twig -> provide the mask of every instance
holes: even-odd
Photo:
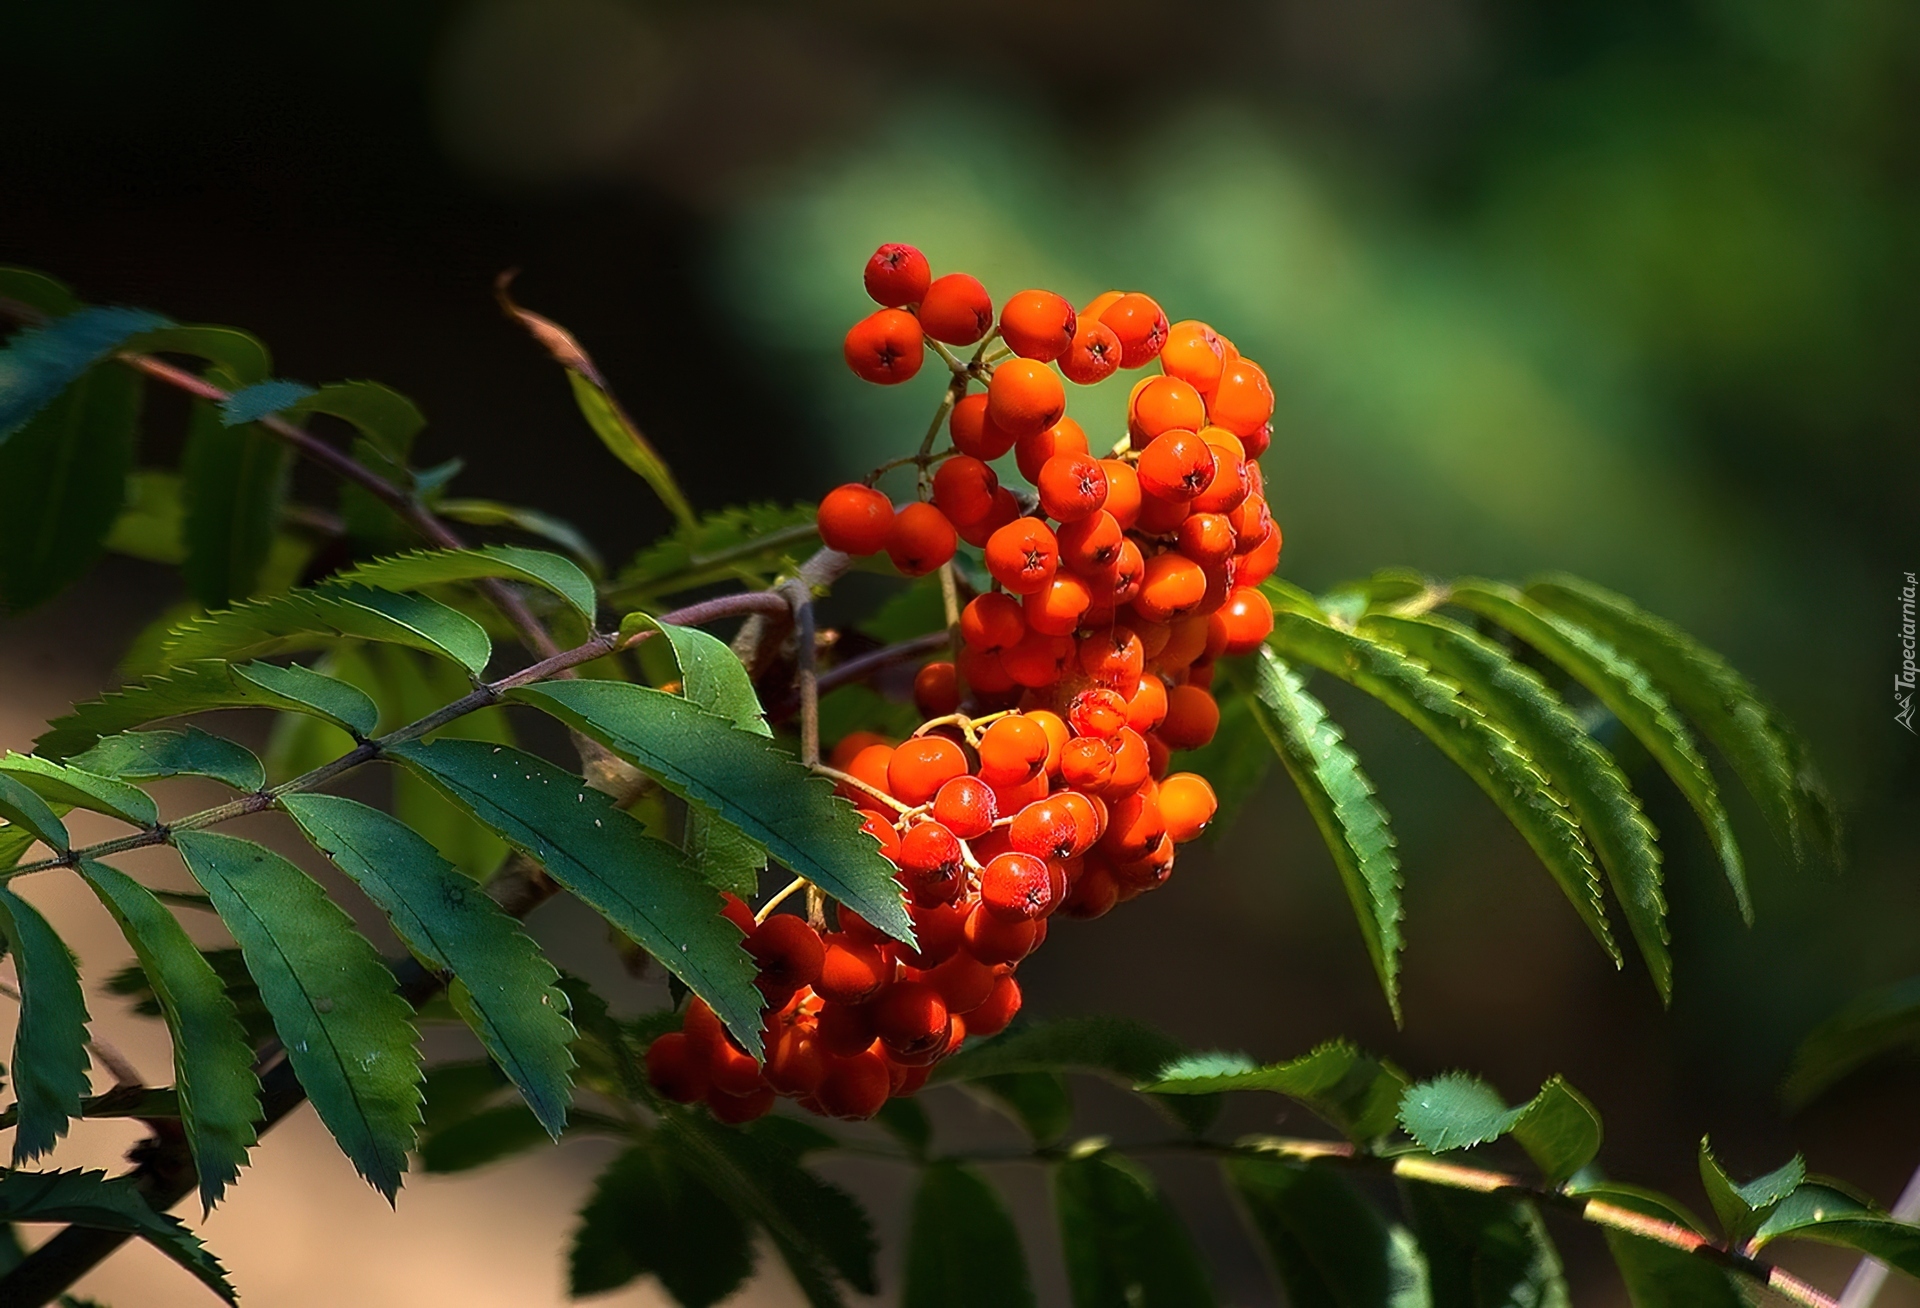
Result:
[[[810,768],[820,761],[819,694],[817,672],[817,639],[811,590],[798,579],[781,584],[780,593],[790,606],[796,630],[796,675],[801,717],[801,762]]]
[[[817,674],[818,690],[823,694],[842,685],[861,680],[887,667],[936,651],[948,643],[948,634],[942,630],[878,649],[842,662]],[[771,721],[783,721],[799,710],[798,697],[791,697],[771,707],[767,715]]]
[[[1843,1291],[1837,1308],[1870,1308],[1887,1278],[1889,1270],[1886,1264],[1876,1259],[1864,1258],[1856,1268]],[[1910,1223],[1920,1222],[1920,1168],[1917,1168],[1890,1212],[1894,1219]]]

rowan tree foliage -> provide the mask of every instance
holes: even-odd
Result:
[[[865,272],[878,310],[848,333],[847,364],[881,385],[934,373],[932,422],[871,476],[810,504],[695,507],[564,328],[499,297],[564,371],[589,430],[672,511],[674,530],[616,569],[551,512],[457,495],[458,464],[416,465],[417,408],[377,382],[312,385],[276,377],[266,345],[234,327],[180,325],[147,310],[89,305],[43,274],[0,269],[0,310],[19,325],[0,356],[0,602],[21,612],[71,586],[108,549],[177,568],[187,597],[133,643],[130,682],[51,721],[31,752],[0,758],[0,927],[18,979],[10,1167],[0,1178],[0,1303],[47,1304],[132,1235],[148,1240],[229,1302],[237,1290],[173,1206],[230,1202],[259,1135],[308,1102],[365,1180],[392,1199],[409,1167],[455,1172],[578,1134],[622,1143],[579,1215],[567,1266],[577,1296],[651,1278],[686,1306],[726,1300],[770,1247],[815,1306],[886,1289],[912,1308],[1033,1303],[1026,1243],[976,1156],[941,1141],[919,1097],[961,1091],[1009,1116],[1048,1175],[1075,1308],[1185,1308],[1217,1302],[1208,1266],[1138,1154],[1173,1151],[1214,1159],[1287,1303],[1400,1307],[1568,1303],[1544,1208],[1599,1226],[1634,1303],[1652,1308],[1835,1301],[1769,1261],[1775,1240],[1822,1240],[1920,1275],[1920,1231],[1800,1163],[1740,1182],[1699,1146],[1712,1220],[1603,1172],[1600,1112],[1558,1076],[1521,1102],[1462,1072],[1423,1079],[1341,1041],[1278,1063],[1191,1049],[1122,1015],[1046,1022],[1024,1016],[1016,966],[1063,923],[1127,911],[1177,871],[1176,848],[1246,802],[1278,762],[1323,839],[1390,1009],[1399,1018],[1402,862],[1388,812],[1313,684],[1341,680],[1400,715],[1486,792],[1617,966],[1624,932],[1663,1000],[1673,985],[1661,848],[1637,792],[1673,785],[1704,827],[1741,915],[1754,913],[1722,786],[1736,783],[1801,869],[1838,864],[1839,824],[1803,743],[1739,672],[1672,624],[1585,580],[1553,574],[1518,583],[1387,571],[1316,596],[1286,582],[1261,466],[1285,462],[1267,376],[1208,323],[1171,322],[1148,294],[1114,292],[1080,308],[1038,289],[1005,300],[907,246],[883,246]],[[599,913],[627,955],[669,975],[674,1008],[627,1018],[544,957],[519,920],[561,894]],[[86,996],[104,986],[167,1024],[173,1085],[93,1084]],[[123,929],[137,966],[88,979],[14,879],[79,876]],[[1913,1031],[1913,994],[1872,995],[1810,1040],[1789,1089],[1803,1098]],[[809,1163],[852,1145],[917,1173],[905,1248],[883,1259],[862,1206]],[[321,884],[280,854],[220,827],[276,812],[388,922],[407,954],[384,959]],[[1166,1136],[1134,1146],[1074,1133],[1077,1077],[1113,1080],[1161,1110]],[[151,1132],[122,1176],[49,1168],[41,1161],[83,1117],[137,1118]],[[1285,1096],[1322,1124],[1312,1135],[1228,1137],[1214,1123],[1229,1094]],[[815,601],[856,568],[910,578],[881,609],[836,632],[816,623]],[[141,398],[153,386],[185,392],[192,408],[178,466],[157,466],[142,439]],[[1132,384],[1126,431],[1087,432],[1068,413],[1070,387]],[[234,798],[196,813],[163,813],[142,784],[181,775],[221,782]],[[118,853],[167,845],[199,890],[159,891],[114,866]],[[484,1056],[424,1066],[420,1026],[464,1024]],[[564,725],[574,752],[546,758],[515,734],[532,713]],[[338,778],[371,767],[391,779],[386,808],[332,792]],[[264,757],[223,734],[232,709],[274,717]],[[64,819],[78,809],[123,822],[128,834],[77,846]],[[304,459],[334,478],[319,500],[291,495],[290,467]],[[212,913],[233,945],[196,948],[179,917]],[[28,1256],[12,1229],[33,1222],[66,1228]],[[1631,774],[1602,739],[1632,739],[1646,758]]]

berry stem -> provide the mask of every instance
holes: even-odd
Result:
[[[850,774],[816,761],[812,766],[814,772],[841,784],[846,785],[886,804],[899,813],[912,812],[912,808],[897,799]]]
[[[812,884],[806,877],[795,877],[790,883],[764,903],[754,915],[755,924],[764,923],[783,902],[799,891],[810,888]]]

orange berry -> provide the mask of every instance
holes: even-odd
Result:
[[[1129,625],[1116,623],[1107,629],[1088,635],[1077,644],[1077,655],[1083,673],[1097,685],[1126,694],[1132,693],[1143,671],[1145,657],[1144,646],[1138,634]]]
[[[1118,290],[1111,290],[1101,294],[1081,309],[1079,315],[1082,321],[1099,321],[1106,310],[1123,297],[1126,293]]]
[[[1066,744],[1071,738],[1071,731],[1064,718],[1051,710],[1038,709],[1028,711],[1024,716],[1040,725],[1047,735],[1049,743],[1049,750],[1045,767],[1049,775],[1057,775],[1060,769],[1062,752]]]
[[[925,980],[939,991],[951,1015],[968,1014],[987,1000],[1002,974],[998,967],[983,963],[963,950],[926,974]]]
[[[962,681],[981,699],[992,699],[1016,690],[1016,684],[1007,672],[998,653],[984,651],[971,646],[965,646],[955,662]]]
[[[836,1057],[850,1056],[868,1048],[876,1038],[872,1027],[870,1010],[863,1006],[824,1001],[819,1011],[816,1023],[816,1038],[827,1053]]]
[[[1140,592],[1132,601],[1135,610],[1150,620],[1167,621],[1183,616],[1197,607],[1205,597],[1207,583],[1206,574],[1199,566],[1182,554],[1176,552],[1157,555],[1146,561]]]
[[[656,1038],[648,1047],[645,1058],[648,1081],[664,1098],[683,1104],[694,1103],[704,1098],[710,1085],[706,1056],[682,1032],[668,1032]]]
[[[1118,459],[1103,459],[1102,464],[1108,476],[1108,494],[1104,508],[1113,515],[1123,531],[1134,526],[1138,518],[1142,502],[1142,491],[1138,475],[1132,465]]]
[[[948,827],[936,820],[919,822],[909,828],[901,839],[899,863],[904,872],[901,878],[917,904],[930,905],[948,903],[958,896],[965,884],[965,869],[959,840]],[[955,778],[946,785],[972,778]]]
[[[920,300],[919,321],[926,334],[946,344],[958,346],[972,345],[986,336],[994,321],[992,301],[984,286],[976,279],[964,273],[951,273],[933,280]]]
[[[958,542],[952,522],[933,505],[916,501],[896,513],[886,546],[888,554],[899,571],[910,577],[922,576],[935,570],[953,558]]]
[[[1141,509],[1136,519],[1135,530],[1149,536],[1165,536],[1175,533],[1188,512],[1187,503],[1153,494],[1145,494],[1142,498]]]
[[[1104,915],[1114,907],[1118,898],[1118,890],[1106,863],[1095,863],[1090,859],[1086,869],[1076,881],[1057,911],[1064,916],[1082,920],[1094,919]]]
[[[1171,672],[1183,669],[1203,656],[1207,645],[1209,622],[1208,618],[1190,615],[1171,623],[1169,639],[1155,661],[1161,670]]]
[[[888,790],[901,802],[913,807],[928,802],[946,781],[969,772],[966,756],[959,745],[944,736],[929,734],[911,738],[895,748],[887,766]]]
[[[869,295],[881,305],[896,308],[918,303],[927,292],[931,279],[930,266],[924,254],[912,245],[895,243],[881,245],[870,258],[864,271],[864,284]]]
[[[1216,468],[1214,452],[1194,431],[1176,428],[1159,435],[1142,452],[1136,468],[1143,491],[1164,500],[1185,503],[1205,489],[1212,479]]]
[[[1275,528],[1270,508],[1264,496],[1252,494],[1228,515],[1237,537],[1236,552],[1246,554],[1258,547]]]
[[[1181,554],[1205,568],[1222,562],[1231,557],[1236,546],[1236,537],[1228,518],[1224,513],[1194,512],[1182,520],[1177,535],[1178,548]]]
[[[1246,459],[1257,460],[1270,448],[1273,432],[1271,419],[1251,433],[1241,437],[1242,446]]]
[[[709,1053],[708,1068],[711,1088],[732,1095],[751,1095],[763,1087],[764,1083],[762,1072],[755,1060],[728,1037],[723,1037],[715,1043]]]
[[[1074,656],[1074,643],[1070,637],[1031,630],[1019,643],[1000,653],[1001,663],[1007,674],[1018,685],[1035,690],[1047,688],[1057,683]]]
[[[851,370],[862,379],[879,384],[895,384],[909,380],[920,370],[924,357],[924,340],[920,321],[902,309],[880,309],[849,329],[843,345],[844,358]]]
[[[1113,752],[1103,740],[1084,736],[1069,742],[1063,753],[1062,778],[1068,785],[1080,789],[1098,790],[1106,786],[1111,778],[1113,767]]]
[[[1040,506],[1045,514],[1063,523],[1076,522],[1100,510],[1107,495],[1106,475],[1102,464],[1087,454],[1059,453],[1051,457],[1042,465],[1037,483]]]
[[[914,903],[908,907],[918,944],[912,951],[902,948],[897,950],[902,963],[913,969],[922,970],[934,967],[950,958],[963,944],[964,922],[971,908],[970,900],[959,899],[946,904]]]
[[[1099,848],[1114,860],[1128,860],[1138,858],[1147,853],[1165,833],[1165,824],[1153,786],[1149,782],[1113,803],[1108,831],[1101,839]]]
[[[1209,783],[1197,774],[1179,773],[1168,776],[1160,785],[1159,803],[1166,822],[1166,833],[1175,843],[1185,843],[1194,839],[1203,832],[1217,811],[1217,799]]]
[[[823,542],[830,548],[855,556],[869,556],[884,548],[894,523],[895,513],[892,503],[883,492],[859,483],[849,483],[831,490],[821,501],[816,516],[817,526]]]
[[[1203,491],[1190,502],[1189,507],[1192,512],[1230,513],[1244,503],[1251,493],[1252,484],[1247,465],[1236,438],[1226,434],[1234,442],[1232,446],[1211,443],[1216,465],[1214,474]],[[1209,433],[1224,433],[1224,429],[1208,428],[1200,434],[1206,439]]]
[[[770,1085],[779,1093],[792,1096],[809,1095],[817,1091],[827,1072],[827,1055],[825,1049],[807,1034],[796,1029],[782,1033],[774,1042],[769,1051],[764,1074]]]
[[[991,513],[999,485],[998,477],[987,463],[975,457],[962,454],[948,458],[935,471],[932,483],[932,501],[956,528],[978,523]]]
[[[1165,432],[1177,429],[1197,431],[1206,424],[1207,410],[1198,390],[1185,381],[1169,376],[1151,377],[1134,395],[1129,408],[1130,429],[1149,441]]]
[[[1023,852],[1010,852],[998,856],[985,865],[980,877],[980,903],[992,916],[1011,921],[1029,921],[1044,916],[1054,904],[1052,885],[1046,862],[1040,858]],[[1070,838],[1072,834],[1072,820],[1062,814]]]
[[[995,490],[990,511],[977,522],[957,527],[961,538],[977,548],[983,548],[993,533],[1021,516],[1019,500],[1003,485]]]
[[[1058,359],[1059,367],[1067,379],[1081,385],[1091,385],[1103,380],[1120,367],[1123,351],[1119,337],[1111,328],[1100,322],[1082,318],[1069,347]]]
[[[985,546],[985,563],[989,572],[999,584],[1015,594],[1026,595],[1041,591],[1055,574],[1058,562],[1057,540],[1050,528],[1038,518],[1024,517],[1001,528],[992,535]]]
[[[992,788],[987,782],[971,775],[954,778],[943,784],[933,800],[933,816],[958,839],[969,840],[985,835],[997,820],[998,812]]]
[[[1208,691],[1192,684],[1173,687],[1169,692],[1167,716],[1158,729],[1158,735],[1171,749],[1197,749],[1211,741],[1218,727],[1219,711],[1217,703]]]
[[[1271,419],[1275,405],[1275,397],[1266,373],[1257,365],[1242,357],[1226,366],[1209,403],[1209,415],[1214,423],[1228,429],[1244,439],[1257,433]]]
[[[1092,594],[1086,583],[1070,572],[1060,572],[1055,575],[1042,590],[1025,597],[1023,612],[1029,630],[1052,637],[1064,637],[1072,635],[1091,604]]]
[[[988,416],[997,427],[1017,438],[1041,432],[1059,422],[1065,412],[1065,395],[1059,376],[1045,364],[1031,359],[1014,358],[997,365],[988,386]]]
[[[1241,557],[1238,579],[1242,585],[1256,586],[1270,576],[1277,567],[1282,545],[1282,534],[1276,522],[1263,543]]]
[[[1044,431],[1024,437],[1015,443],[1016,466],[1027,481],[1037,485],[1040,472],[1047,461],[1062,454],[1088,454],[1089,448],[1084,429],[1072,418],[1064,418]]]
[[[1150,769],[1149,753],[1144,737],[1130,726],[1118,733],[1110,743],[1114,759],[1114,770],[1104,795],[1116,798],[1137,789],[1148,780]]]
[[[878,946],[854,939],[845,932],[826,935],[819,977],[813,984],[816,990],[824,999],[837,1004],[862,1004],[878,994],[892,979],[893,964]]]
[[[1015,964],[1030,953],[1037,943],[1038,924],[1031,920],[1003,918],[988,910],[984,903],[976,903],[970,913],[964,928],[964,949],[979,961],[986,964]]]
[[[1024,290],[1011,297],[1003,307],[1001,314],[1001,336],[1016,355],[1042,362],[1051,362],[1065,354],[1075,339],[1077,316],[1072,306],[1062,297],[1053,292],[1041,290]]]
[[[1020,785],[1042,774],[1050,754],[1050,740],[1043,726],[1026,715],[1011,714],[992,722],[981,736],[979,746],[979,780],[997,789]]]
[[[1112,514],[1103,509],[1096,509],[1093,513],[1062,525],[1056,534],[1060,565],[1084,577],[1101,574],[1116,562],[1125,539],[1121,528]]]
[[[1117,691],[1103,687],[1092,687],[1076,694],[1070,703],[1067,716],[1069,724],[1078,736],[1105,739],[1117,735],[1127,724],[1128,701]]]
[[[1222,340],[1206,323],[1195,320],[1185,320],[1170,327],[1160,358],[1161,367],[1167,375],[1186,381],[1203,394],[1212,391],[1218,383],[1226,361],[1226,348]]]
[[[722,905],[721,914],[739,928],[743,934],[750,934],[755,926],[753,910],[739,897],[729,892],[723,892],[721,896]]]
[[[1011,974],[1000,977],[988,999],[967,1014],[968,1029],[971,1034],[985,1036],[997,1034],[1005,1028],[1019,1012],[1022,1004],[1021,990]]]
[[[986,652],[998,652],[1018,642],[1025,635],[1026,627],[1018,601],[1007,595],[996,592],[988,592],[977,596],[966,605],[961,614],[960,630],[963,641],[970,647]]]
[[[893,860],[897,860],[900,845],[900,838],[891,821],[876,812],[867,811],[863,820],[862,829],[872,836],[879,842],[883,856]]]
[[[882,743],[868,746],[855,755],[843,770],[860,781],[884,793],[888,792],[888,775],[895,747]],[[875,804],[871,796],[857,790],[847,796],[859,804]]]
[[[925,665],[916,672],[913,688],[915,706],[925,719],[953,714],[958,708],[960,699],[957,668],[952,661],[935,661]]]
[[[1139,367],[1157,357],[1164,345],[1168,334],[1168,320],[1159,305],[1148,296],[1135,292],[1122,294],[1098,313],[1099,321],[1113,330],[1119,338],[1123,349],[1122,367],[1130,369]]]
[[[949,432],[957,449],[966,455],[985,461],[990,461],[1005,455],[1013,446],[1015,437],[992,424],[988,414],[988,398],[983,392],[962,397],[955,405],[949,417]]]
[[[1129,702],[1127,726],[1135,732],[1144,734],[1156,728],[1165,717],[1168,701],[1166,685],[1157,674],[1147,674],[1140,679]]]
[[[1226,603],[1209,621],[1221,624],[1224,630],[1223,656],[1234,657],[1252,653],[1262,645],[1273,630],[1274,618],[1271,605],[1264,595],[1254,587],[1242,585],[1232,591]]]
[[[1083,852],[1079,842],[1081,828],[1074,812],[1054,797],[1050,796],[1026,805],[1015,816],[1008,829],[1009,840],[1015,855],[1026,855],[1045,861],[1063,861]]]

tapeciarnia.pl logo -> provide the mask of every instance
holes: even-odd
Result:
[[[1911,733],[1920,734],[1915,730],[1913,697],[1916,684],[1916,573],[1909,571],[1904,574],[1905,583],[1900,592],[1901,620],[1898,635],[1901,652],[1901,666],[1894,679],[1894,695],[1897,708],[1894,719]]]

